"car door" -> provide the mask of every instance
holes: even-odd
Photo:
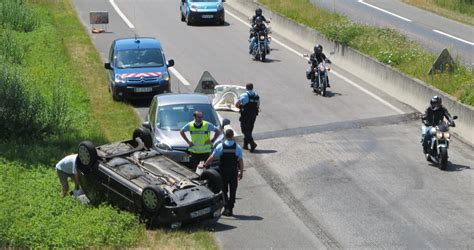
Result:
[[[108,60],[112,68],[112,70],[108,70],[107,69],[108,73],[109,84],[113,84],[112,83],[115,79],[115,75],[114,71],[115,63],[114,56],[115,58],[115,41],[113,41],[111,46],[109,52]]]

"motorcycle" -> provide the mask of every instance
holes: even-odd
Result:
[[[307,70],[306,75],[307,79],[311,81],[312,75],[313,73],[315,77],[314,76],[315,81],[310,83],[314,93],[318,93],[323,96],[326,96],[326,91],[328,83],[328,72],[330,71],[330,67],[329,67],[327,62],[325,61],[324,61],[320,63],[312,70],[312,66],[311,68]],[[308,64],[312,64],[312,60],[308,60]]]
[[[253,37],[250,41],[251,45],[255,38],[256,40],[252,48],[251,49],[251,53],[254,58],[263,62],[265,62],[266,58],[267,55],[270,54],[270,49],[269,45],[271,40],[270,33],[270,28],[266,28],[265,30],[261,31],[257,31],[255,32]]]
[[[438,126],[432,127],[430,131],[427,131],[427,133],[431,133],[431,140],[428,142],[429,148],[428,154],[426,156],[426,160],[433,163],[438,164],[441,170],[446,170],[448,163],[448,151],[450,140],[451,135],[449,132],[449,127],[453,127],[454,125],[446,121],[442,121]],[[453,116],[453,120],[458,118],[457,116]]]

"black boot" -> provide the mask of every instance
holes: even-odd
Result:
[[[251,145],[250,152],[254,152],[256,147],[257,147],[257,144],[254,142],[252,142]]]

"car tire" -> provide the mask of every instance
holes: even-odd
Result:
[[[78,151],[77,162],[79,166],[78,167],[85,172],[94,168],[95,168],[98,158],[97,151],[95,146],[92,142],[88,141],[83,141],[79,144],[78,149]]]
[[[153,142],[151,132],[148,128],[143,127],[139,127],[135,129],[132,136],[132,138],[134,141],[136,137],[140,138],[146,147],[150,149],[151,148],[153,147]]]
[[[112,85],[110,88],[110,91],[112,95],[112,99],[117,102],[120,102],[124,100],[124,98],[118,95],[117,91]]]
[[[223,186],[222,182],[222,178],[221,176],[216,170],[212,169],[207,169],[205,170],[204,170],[200,177],[201,180],[207,180],[208,184],[208,188],[214,193],[216,194],[222,191],[222,186]]]
[[[141,196],[143,209],[148,212],[157,212],[162,206],[165,200],[165,193],[163,189],[158,186],[148,186],[143,189]]]

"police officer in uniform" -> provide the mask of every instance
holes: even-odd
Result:
[[[188,150],[191,155],[189,168],[190,167],[194,172],[200,161],[205,161],[209,156],[212,150],[212,145],[219,136],[220,134],[220,129],[208,122],[203,120],[203,113],[198,111],[193,112],[194,120],[185,125],[180,131],[182,138],[186,141],[189,146]],[[191,135],[191,142],[187,137],[185,132],[189,131]],[[212,140],[210,140],[210,133],[211,131],[215,132]]]
[[[253,90],[253,84],[249,82],[246,86],[246,92],[240,95],[239,99],[235,105],[236,107],[240,109],[240,115],[241,113],[240,120],[241,130],[244,135],[244,141],[243,148],[248,150],[250,144],[250,152],[254,152],[257,145],[253,139],[252,134],[254,128],[254,124],[257,116],[259,112],[260,98],[258,94]]]
[[[225,209],[223,213],[224,216],[233,216],[233,208],[234,208],[236,192],[238,184],[238,181],[242,179],[244,166],[242,156],[242,150],[240,146],[235,142],[233,138],[234,134],[233,130],[227,129],[225,132],[225,140],[216,147],[212,154],[207,160],[204,165],[207,166],[213,161],[215,157],[220,157],[220,165],[219,167],[223,182],[223,189],[225,204]]]

